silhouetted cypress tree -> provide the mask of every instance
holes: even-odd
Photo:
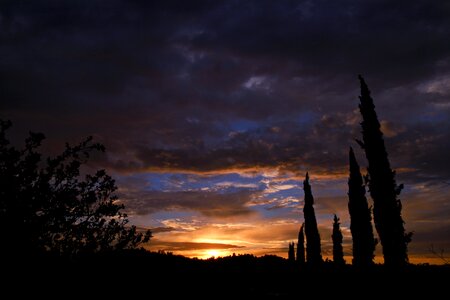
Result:
[[[297,249],[297,254],[296,258],[298,263],[302,265],[305,263],[305,257],[304,238],[304,224],[302,224],[300,228],[298,236]]]
[[[333,244],[333,259],[334,263],[342,265],[346,263],[345,262],[343,255],[343,246],[342,248],[343,236],[340,227],[339,218],[338,218],[335,213],[334,217],[333,228],[332,238]]]
[[[353,245],[353,265],[358,266],[367,266],[373,264],[374,252],[377,241],[374,237],[371,221],[371,210],[368,205],[365,188],[359,166],[357,162],[352,148],[350,146],[349,157],[349,167],[350,173],[348,183],[349,188],[348,193],[349,200],[348,205],[350,217],[350,227],[352,235]]]
[[[304,195],[304,208],[303,208],[305,224],[306,246],[306,260],[308,264],[315,265],[320,264],[322,261],[321,250],[320,237],[317,225],[314,208],[313,209],[314,200],[309,182],[309,175],[307,172],[305,179],[303,183]]]
[[[289,242],[288,259],[289,261],[293,262],[295,261],[295,257],[294,242]]]
[[[374,221],[383,249],[384,260],[386,265],[395,266],[403,265],[408,262],[407,245],[411,239],[411,233],[405,234],[404,223],[401,214],[402,205],[397,196],[399,195],[403,185],[397,186],[395,179],[395,172],[391,169],[382,134],[372,98],[369,90],[363,78],[359,76],[361,87],[360,103],[359,108],[363,118],[362,125],[363,142],[357,141],[365,151],[368,162],[369,190],[374,203],[373,211],[374,213]]]

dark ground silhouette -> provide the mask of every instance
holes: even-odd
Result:
[[[13,289],[18,296],[31,291],[36,295],[50,295],[91,296],[96,295],[117,297],[138,295],[142,293],[150,298],[169,299],[174,296],[184,297],[229,298],[256,297],[277,298],[292,297],[301,298],[313,295],[319,298],[323,296],[333,296],[337,298],[360,297],[363,290],[364,298],[381,297],[389,291],[389,295],[403,297],[414,295],[431,297],[447,291],[447,283],[450,273],[450,266],[437,266],[411,265],[401,269],[391,269],[381,265],[375,265],[368,270],[361,270],[348,265],[337,267],[331,262],[325,262],[319,267],[302,266],[277,256],[268,255],[261,257],[250,255],[239,255],[205,260],[191,259],[178,255],[164,254],[139,250],[121,251],[88,255],[69,259],[65,258],[45,257],[38,259],[17,261],[11,265],[2,264],[2,272],[5,276],[1,283],[5,289]],[[15,290],[14,285],[21,287]]]

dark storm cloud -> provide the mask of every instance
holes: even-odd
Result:
[[[286,170],[303,172],[308,168],[316,168],[320,171],[333,171],[345,164],[347,148],[330,149],[329,145],[345,142],[352,143],[351,128],[345,122],[344,116],[333,117],[325,116],[315,125],[302,129],[298,123],[284,123],[277,126],[261,128],[244,132],[230,132],[226,140],[212,148],[207,148],[202,145],[198,146],[191,144],[186,147],[171,149],[136,147],[134,160],[125,165],[123,160],[109,166],[118,169],[131,169],[135,166],[135,171],[153,169],[162,170],[205,172],[218,171],[230,169],[249,169],[257,167],[279,167]],[[323,144],[324,138],[329,144]]]
[[[245,190],[241,190],[233,192],[221,192],[201,190],[195,191],[168,192],[160,191],[132,191],[128,190],[122,195],[121,199],[130,213],[140,215],[152,213],[159,211],[176,211],[182,210],[199,212],[203,215],[211,217],[225,218],[235,216],[241,216],[253,213],[246,205],[252,198],[253,191]]]
[[[450,127],[444,122],[440,122],[435,126],[428,124],[421,124],[413,127],[407,132],[401,134],[393,141],[392,154],[394,160],[404,167],[414,168],[416,172],[410,172],[400,175],[399,177],[416,182],[425,182],[429,180],[436,180],[440,182],[447,180],[450,176],[450,163],[447,158],[450,147]]]
[[[432,72],[434,63],[442,59],[448,59],[449,46],[445,37],[449,32],[449,5],[436,1],[333,1],[248,1],[244,2],[231,2],[218,13],[209,15],[206,33],[196,36],[192,44],[200,49],[225,52],[251,59],[262,59],[268,62],[255,67],[255,71],[263,72],[279,63],[288,61],[295,66],[289,68],[284,67],[286,73],[292,72],[324,77],[362,72],[400,82]]]
[[[93,134],[109,148],[110,167],[123,171],[157,169],[209,171],[260,166],[281,166],[291,170],[316,168],[329,171],[345,167],[347,147],[359,133],[358,122],[353,111],[357,108],[357,73],[365,73],[374,93],[380,119],[387,121],[385,128],[392,135],[387,142],[397,166],[417,168],[428,174],[448,175],[450,167],[443,157],[448,150],[448,89],[446,83],[450,75],[450,45],[447,41],[450,31],[450,5],[443,1],[102,1],[3,1],[0,10],[0,85],[2,117],[10,117],[19,128],[45,131],[49,136],[63,141]],[[411,118],[428,112],[428,118]]]

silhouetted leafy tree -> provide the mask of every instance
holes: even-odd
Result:
[[[295,257],[294,242],[289,242],[288,259],[289,261],[293,262],[295,261]]]
[[[341,265],[345,264],[345,261],[343,255],[343,246],[342,248],[343,236],[340,227],[339,218],[338,218],[335,213],[334,217],[333,228],[332,238],[333,244],[333,259],[334,263]]]
[[[306,260],[308,264],[313,265],[317,265],[322,263],[321,246],[320,241],[320,237],[317,225],[314,208],[313,209],[314,200],[309,182],[309,175],[307,172],[303,182],[304,196],[304,205],[303,210],[305,223],[304,221],[306,240]]]
[[[374,252],[377,241],[374,237],[371,221],[371,210],[368,205],[365,188],[359,166],[357,162],[352,148],[350,146],[349,157],[349,167],[350,173],[348,183],[349,188],[348,193],[349,200],[348,205],[350,217],[350,227],[352,235],[353,245],[353,265],[358,266],[367,266],[373,264]]]
[[[401,214],[402,206],[398,197],[404,185],[396,185],[395,172],[391,169],[382,134],[372,98],[369,90],[363,78],[359,76],[361,87],[360,103],[359,108],[363,118],[362,125],[363,142],[357,141],[364,150],[369,164],[368,169],[369,190],[374,203],[373,209],[375,226],[377,230],[383,249],[384,260],[386,265],[395,266],[405,265],[408,261],[407,246],[411,239],[411,233],[405,233],[404,224]]]
[[[116,202],[117,198],[112,193],[117,189],[114,180],[101,169],[93,175],[80,176],[80,169],[87,160],[92,151],[105,151],[103,146],[92,142],[92,137],[88,138],[76,146],[66,145],[65,150],[58,156],[44,160],[37,150],[44,138],[43,134],[33,133],[26,139],[24,149],[15,149],[6,137],[6,132],[11,125],[10,121],[0,121],[0,235],[2,239],[2,251],[11,254],[29,254],[47,252],[70,256],[75,254],[101,252],[113,250],[135,248],[141,243],[149,240],[151,232],[138,233],[135,226],[127,227],[127,215],[121,212],[124,206]]]
[[[299,264],[303,265],[305,262],[305,256],[304,237],[304,223],[303,223],[300,228],[298,235],[297,250],[296,260]]]

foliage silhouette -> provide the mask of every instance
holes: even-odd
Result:
[[[313,205],[314,203],[314,199],[311,191],[311,187],[309,183],[309,175],[307,172],[303,182],[304,196],[304,207],[303,207],[306,241],[306,260],[309,265],[318,265],[322,263],[321,247],[320,240],[320,235],[318,229]]]
[[[338,218],[335,213],[333,223],[332,242],[333,240],[333,260],[335,264],[340,265],[344,265],[345,263],[343,249],[342,244],[343,240],[343,236],[340,227],[339,218]]]
[[[289,261],[294,262],[295,260],[295,253],[294,246],[295,246],[294,242],[289,242],[288,259]]]
[[[361,91],[360,102],[359,107],[363,120],[361,124],[363,137],[363,141],[357,140],[358,144],[364,149],[366,157],[368,161],[368,174],[369,190],[374,203],[373,211],[374,215],[374,222],[382,245],[385,264],[392,266],[400,266],[405,265],[408,261],[407,246],[411,239],[412,233],[405,233],[404,222],[401,215],[402,205],[398,197],[404,185],[397,185],[395,178],[395,171],[392,171],[384,143],[383,136],[373,102],[368,87],[363,78],[359,76]]]
[[[440,249],[439,253],[436,249],[435,249],[433,244],[431,244],[429,248],[430,253],[434,254],[433,255],[441,260],[443,264],[448,265],[450,265],[450,259],[446,257],[444,249]]]
[[[66,256],[135,248],[141,243],[148,241],[151,236],[150,231],[138,233],[135,226],[128,227],[127,215],[121,212],[124,206],[116,203],[117,198],[113,194],[116,189],[115,181],[102,170],[97,171],[94,175],[86,175],[82,178],[79,170],[87,161],[92,151],[104,151],[104,146],[92,142],[92,136],[75,146],[66,145],[65,150],[59,155],[53,158],[42,159],[42,154],[36,151],[45,137],[39,133],[31,133],[25,141],[25,149],[15,149],[5,135],[12,124],[8,121],[0,121],[0,235],[3,240],[1,250],[4,254],[15,255],[21,254],[27,256],[41,253],[49,253]]]
[[[373,264],[374,253],[377,241],[374,237],[371,221],[371,210],[368,205],[365,188],[359,166],[356,159],[352,148],[350,146],[349,155],[349,171],[350,173],[348,183],[348,197],[349,199],[348,206],[350,217],[350,227],[353,243],[353,265],[361,267],[368,266]]]
[[[305,256],[304,237],[304,223],[302,223],[298,235],[297,250],[296,261],[301,265],[305,264]]]

